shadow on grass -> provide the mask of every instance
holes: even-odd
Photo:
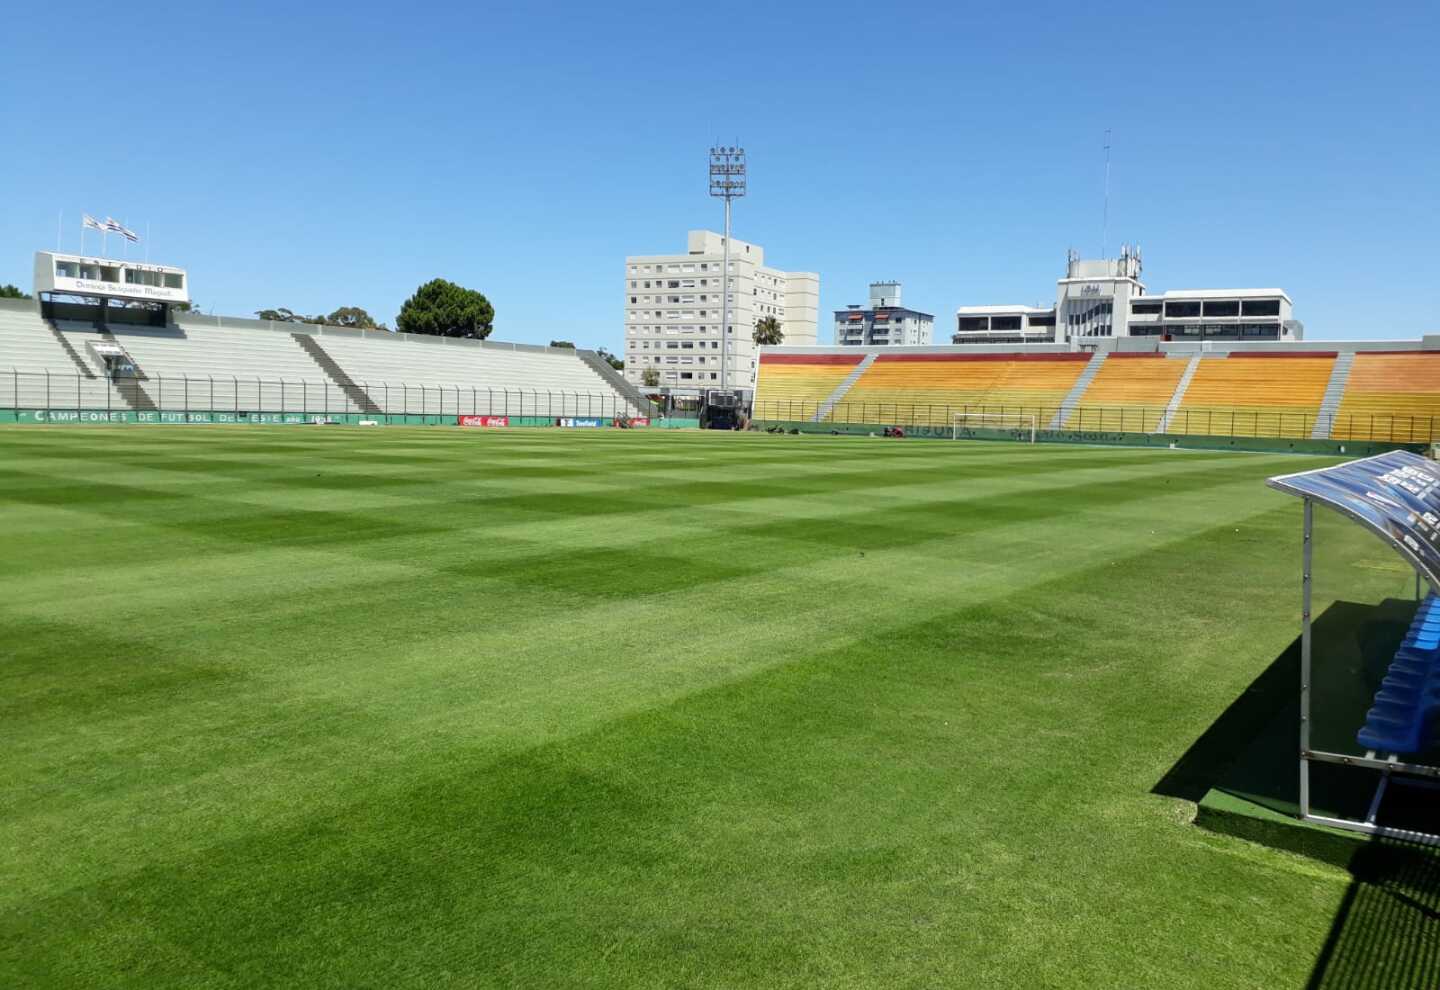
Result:
[[[1351,862],[1352,879],[1309,980],[1306,990],[1418,990],[1440,986],[1440,857],[1433,848],[1378,839],[1366,845]]]
[[[1298,635],[1215,721],[1152,789],[1152,793],[1199,802],[1212,790],[1220,790],[1287,815],[1298,813],[1298,761],[1300,642]],[[1312,746],[1337,752],[1358,752],[1355,735],[1414,611],[1414,602],[1391,600],[1377,605],[1341,601],[1331,604],[1313,622]],[[1363,811],[1376,782],[1364,775],[1317,764],[1311,769],[1320,807],[1329,813]]]

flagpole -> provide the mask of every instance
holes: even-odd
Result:
[[[149,262],[149,253],[150,231],[150,223],[147,218],[146,248],[145,249],[145,261],[147,265]]]
[[[62,250],[63,209],[58,215],[57,220],[57,246],[56,250],[59,254]]]

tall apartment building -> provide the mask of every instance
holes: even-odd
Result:
[[[676,394],[721,387],[750,391],[754,386],[757,349],[751,336],[757,320],[772,315],[781,322],[785,345],[816,345],[818,321],[819,275],[811,272],[788,272],[764,266],[764,248],[732,238],[730,246],[730,299],[728,337],[728,381],[721,381],[721,336],[724,239],[718,232],[690,230],[686,254],[627,256],[625,278],[625,377],[641,387],[646,368],[657,371],[660,391]]]
[[[906,345],[930,345],[932,341],[934,316],[907,308],[901,305],[901,283],[893,282],[871,282],[868,309],[854,303],[841,311],[835,311],[835,344],[845,346]]]
[[[1173,290],[1151,295],[1140,280],[1142,265],[1138,249],[1125,247],[1117,259],[1083,260],[1073,251],[1068,255],[1066,276],[1058,280],[1054,307],[998,306],[960,306],[953,343],[1068,343],[1075,349],[1093,349],[1096,337],[1152,336],[1167,340],[1302,340],[1304,326],[1292,317],[1292,299],[1280,288]]]

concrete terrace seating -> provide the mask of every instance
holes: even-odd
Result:
[[[801,419],[813,416],[824,402],[863,359],[863,354],[821,355],[763,353],[759,365],[754,408],[758,417],[772,419]]]
[[[0,308],[0,406],[22,408],[125,409],[129,406],[110,383],[94,369],[81,351],[88,375],[72,359],[33,303],[24,306]]]
[[[1370,439],[1400,441],[1427,441],[1437,436],[1436,429],[1440,427],[1440,352],[1361,352],[1356,354],[1331,432],[1334,439]]]
[[[182,316],[174,326],[163,328],[113,327],[114,337],[135,360],[146,381],[144,387],[161,409],[335,413],[357,412],[357,408],[285,330],[240,326],[218,326]]]
[[[1127,432],[1152,432],[1158,428],[1168,405],[1187,366],[1187,360],[1166,357],[1157,353],[1114,352],[1109,355],[1062,425],[1068,429]]]
[[[955,412],[1026,413],[1036,416],[1041,425],[1053,415],[1084,369],[1091,355],[1079,353],[1032,354],[882,354],[859,378],[828,417],[830,421],[883,422],[907,425],[949,425]]]
[[[1276,355],[1271,353],[1236,352],[1223,357],[1203,357],[1169,428],[1174,433],[1236,436],[1309,438],[1332,373],[1336,355],[1332,352]]]
[[[326,331],[317,336],[317,341],[378,406],[390,413],[483,414],[522,416],[612,416],[619,412],[638,413],[610,385],[573,353],[399,335],[345,333]]]

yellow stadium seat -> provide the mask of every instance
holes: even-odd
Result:
[[[1142,354],[1114,353],[1108,356],[1075,407],[1067,416],[1063,425],[1067,429],[1114,432],[1154,432],[1158,427],[1188,362],[1151,352]]]
[[[1335,354],[1331,351],[1283,354],[1237,352],[1224,357],[1202,358],[1168,430],[1175,433],[1237,436],[1305,438],[1311,435],[1334,367]]]
[[[804,420],[815,416],[820,406],[863,359],[863,353],[838,355],[782,355],[762,354],[759,366],[755,397],[752,409],[753,418],[775,420]]]
[[[998,354],[971,355],[941,354],[911,355],[882,355],[864,372],[826,419],[830,421],[881,423],[897,425],[949,425],[955,412],[1032,414],[1043,429],[1075,383],[1089,359],[1089,354],[1020,355]]]
[[[1331,434],[1334,439],[1370,439],[1403,442],[1440,440],[1440,352],[1412,352],[1358,352],[1355,357]]]

